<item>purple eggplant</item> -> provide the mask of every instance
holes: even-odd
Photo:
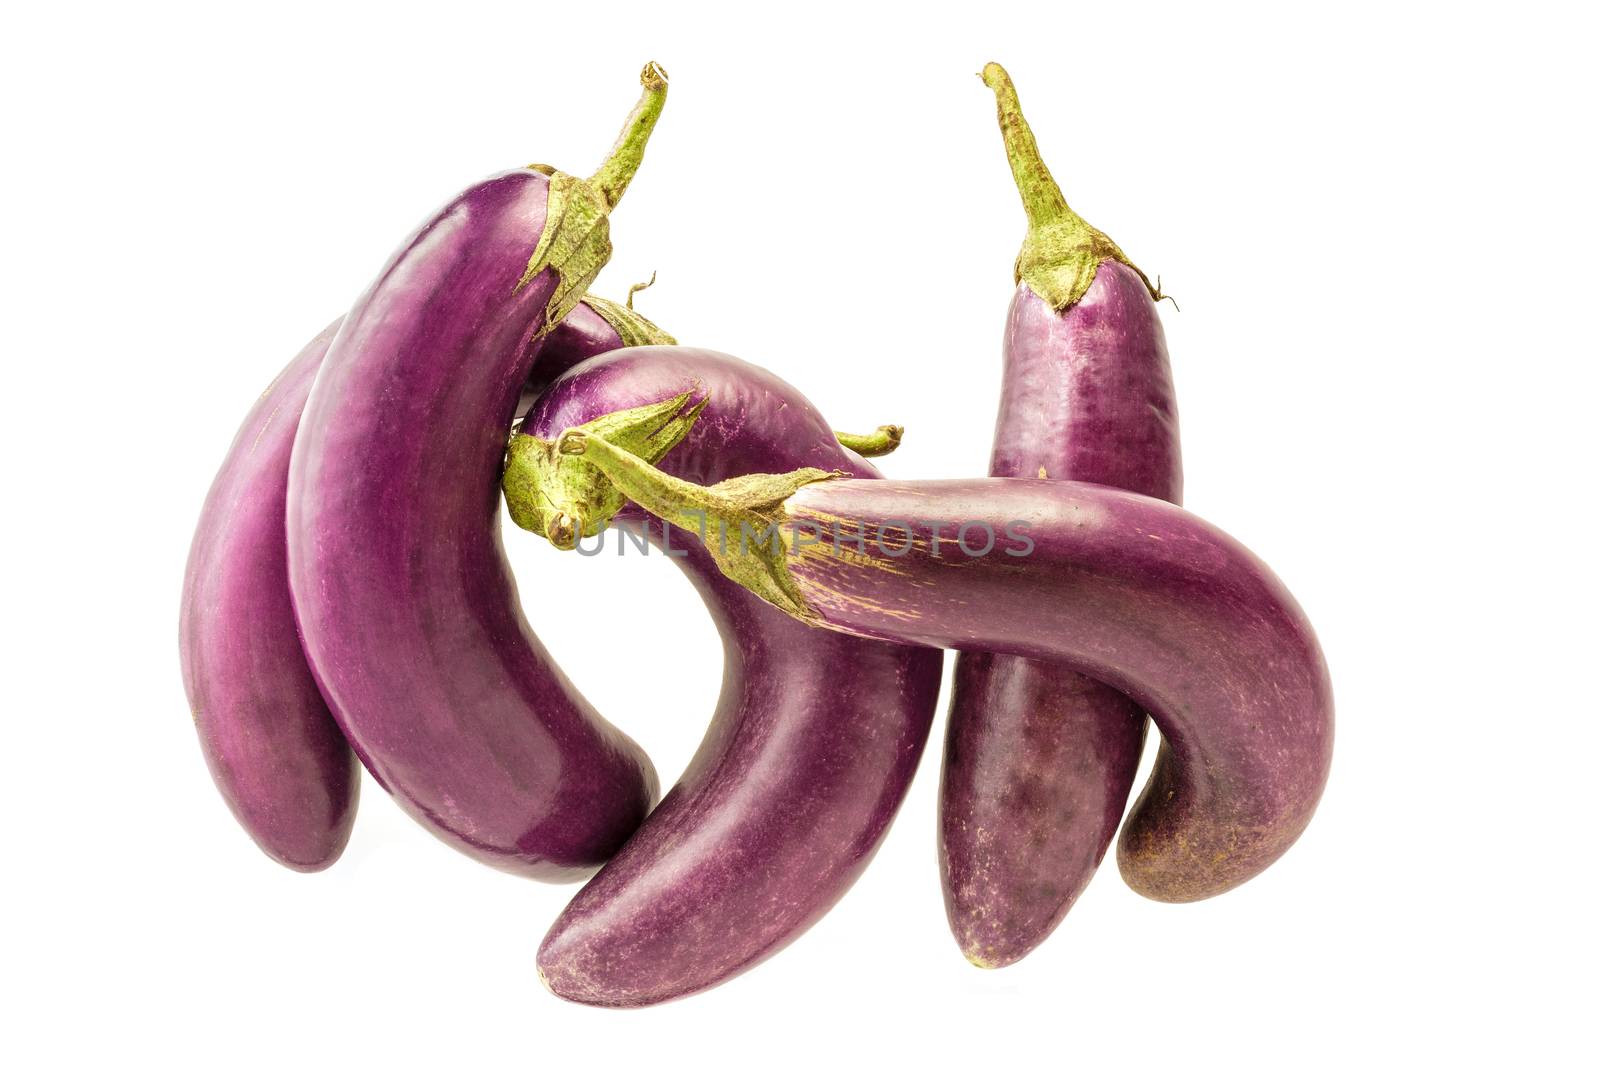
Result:
[[[986,967],[1005,966],[1027,955],[1059,924],[1099,866],[1121,822],[1144,742],[1148,717],[1128,696],[1055,662],[986,652],[963,652],[956,661],[941,783],[939,849],[947,916],[958,943],[970,962]],[[983,70],[984,81],[996,94],[1000,127],[1029,222],[1004,336],[1004,377],[989,474],[993,476],[1089,481],[1180,503],[1181,479],[1176,405],[1165,341],[1156,307],[1161,295],[1116,245],[1069,208],[1040,156],[1007,73],[993,62]]]
[[[518,407],[519,418],[527,411],[551,382],[581,362],[619,348],[652,345],[676,345],[675,338],[628,306],[588,293],[553,330],[539,341],[537,355],[530,378],[524,384]]]
[[[207,497],[190,551],[180,615],[180,650],[184,682],[205,758],[220,792],[239,821],[267,854],[295,870],[320,871],[337,859],[348,840],[358,797],[357,761],[316,686],[300,644],[288,588],[285,506],[292,443],[312,382],[340,323],[336,321],[312,341],[265,391],[242,424]],[[623,345],[673,343],[668,335],[629,308],[588,294],[554,330],[537,341],[533,373],[523,389],[528,403],[553,379],[582,360]]]
[[[703,597],[724,640],[723,692],[704,740],[682,778],[623,848],[576,896],[550,930],[537,955],[541,977],[556,994],[571,1000],[606,1006],[641,1006],[688,995],[726,980],[775,953],[819,919],[849,888],[874,854],[909,786],[930,728],[939,689],[940,654],[813,629],[770,608],[720,575],[703,546],[635,509],[625,509],[615,521],[645,533],[673,554]],[[513,519],[563,545],[597,531],[623,501],[548,480],[551,438],[576,425],[665,457],[666,468],[686,477],[712,481],[817,464],[845,469],[864,481],[878,477],[870,465],[846,452],[806,398],[769,373],[730,357],[691,349],[643,348],[595,358],[553,384],[529,415],[512,447],[504,484]],[[872,440],[851,439],[867,452],[899,435],[891,427]]]
[[[319,871],[337,860],[349,839],[358,797],[359,779],[355,757],[323,702],[302,652],[290,602],[284,532],[286,484],[295,429],[315,375],[340,323],[334,322],[309,344],[263,393],[242,424],[208,494],[187,560],[180,617],[180,647],[183,678],[201,747],[217,787],[238,820],[266,854],[296,871]]]
[[[507,435],[540,338],[574,306],[610,253],[607,215],[632,177],[665,98],[665,78],[653,64],[644,72],[645,93],[608,161],[587,181],[537,166],[481,181],[452,200],[406,242],[348,314],[318,374],[294,441],[287,500],[289,583],[305,653],[327,703],[363,763],[406,810],[445,841],[501,869],[546,880],[578,879],[613,854],[648,812],[657,794],[656,775],[642,750],[588,705],[526,624],[500,543],[497,490]]]
[[[723,573],[802,621],[841,632],[915,645],[997,653],[1054,661],[1125,693],[1151,714],[1167,742],[1152,782],[1130,813],[1119,850],[1124,876],[1140,893],[1159,900],[1186,901],[1212,896],[1252,878],[1290,847],[1309,822],[1327,780],[1333,741],[1332,693],[1324,660],[1307,618],[1277,578],[1241,544],[1179,507],[1145,496],[1085,483],[1028,479],[910,482],[846,479],[817,468],[702,486],[672,477],[596,435],[575,427],[555,442],[559,461],[585,463],[603,472],[627,498],[704,540]],[[747,528],[769,536],[724,540],[723,533]]]

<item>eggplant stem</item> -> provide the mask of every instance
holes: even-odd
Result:
[[[608,157],[590,179],[581,179],[540,163],[529,168],[547,176],[549,184],[544,225],[516,290],[521,289],[546,270],[554,270],[557,280],[549,298],[540,335],[552,331],[583,297],[591,283],[612,254],[608,218],[642,163],[645,147],[666,100],[666,73],[653,61],[640,73],[644,90]]]
[[[601,472],[621,494],[655,516],[701,539],[723,575],[797,618],[814,623],[816,615],[789,574],[785,558],[790,550],[782,536],[785,501],[803,486],[841,476],[842,472],[803,468],[783,474],[755,474],[729,479],[707,487],[668,475],[640,457],[581,427],[566,430],[556,439],[554,451],[559,462],[589,465]]]
[[[648,281],[633,284],[629,287],[625,302],[625,305],[628,310],[633,310],[633,300],[636,293],[643,291],[651,287],[656,283],[657,277],[657,273],[653,271]]]
[[[904,431],[903,426],[886,424],[867,434],[855,434],[840,432],[835,434],[837,440],[845,448],[867,458],[874,458],[892,454],[902,442]]]
[[[995,94],[998,118],[1010,167],[1030,226],[1015,265],[1014,280],[1024,283],[1058,312],[1064,312],[1082,299],[1095,278],[1100,262],[1113,258],[1136,272],[1155,302],[1163,298],[1161,292],[1109,237],[1082,218],[1067,202],[1042,158],[1033,133],[1022,112],[1016,89],[1004,67],[992,62],[986,65],[979,76]]]
[[[678,527],[698,534],[699,526],[692,516],[701,513],[708,513],[719,505],[714,489],[694,484],[666,474],[639,457],[582,428],[574,427],[563,432],[556,440],[556,452],[562,458],[580,458],[601,471],[624,496],[653,514]]]
[[[589,183],[605,203],[608,210],[616,206],[641,164],[645,148],[660,115],[666,99],[668,79],[665,70],[653,61],[643,68],[640,79],[643,90],[640,100],[629,116],[610,154],[589,179]]]
[[[510,516],[517,526],[544,536],[560,549],[572,549],[580,538],[599,534],[626,501],[605,475],[590,465],[559,462],[555,442],[522,433],[512,441],[502,476],[502,488]],[[685,392],[656,403],[605,414],[584,424],[580,428],[654,464],[685,438],[703,410],[707,400],[692,402],[693,392]]]
[[[1082,219],[1069,207],[1041,155],[1036,140],[1022,111],[1015,87],[1008,73],[999,63],[989,62],[979,76],[996,96],[997,114],[1012,173],[1031,227],[1040,228],[1074,220],[1082,224]]]
[[[1150,290],[1153,300],[1158,303],[1163,300],[1172,302],[1175,310],[1181,312],[1181,308],[1174,297],[1162,291],[1161,277],[1158,275],[1155,282],[1154,287]],[[1148,287],[1148,279],[1145,279]]]

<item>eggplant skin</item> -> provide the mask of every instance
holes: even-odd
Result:
[[[1067,480],[1105,485],[1176,503],[1181,501],[1182,481],[1176,402],[1165,338],[1156,308],[1140,276],[1119,261],[1103,261],[1083,299],[1062,313],[1054,310],[1025,284],[1018,285],[1008,315],[1004,341],[1003,384],[989,474],[994,477]]]
[[[208,494],[189,552],[180,611],[180,655],[183,679],[201,747],[216,786],[240,824],[266,854],[291,869],[308,872],[324,869],[340,856],[349,838],[358,801],[359,777],[356,760],[326,706],[301,650],[289,594],[284,527],[289,461],[296,427],[315,375],[340,323],[336,321],[310,342],[265,391],[244,420]]]
[[[658,789],[654,770],[638,746],[594,711],[551,659],[524,619],[500,542],[498,480],[505,440],[557,280],[553,269],[524,278],[545,222],[549,179],[535,170],[517,170],[493,177],[461,193],[405,243],[349,314],[324,362],[297,432],[290,468],[287,520],[290,588],[305,651],[327,703],[364,764],[405,810],[448,843],[504,870],[554,882],[581,878],[615,852],[649,811]]]
[[[1147,714],[1125,695],[1056,662],[976,651],[957,655],[942,767],[938,847],[947,918],[963,954],[976,965],[988,968],[1008,965],[1026,956],[1054,931],[1089,882],[1116,835],[1135,777],[1147,729]]]
[[[715,986],[770,957],[821,918],[858,878],[883,839],[911,783],[935,714],[942,658],[938,652],[867,641],[807,626],[777,611],[722,576],[699,541],[674,528],[666,542],[713,616],[725,646],[723,690],[706,735],[684,775],[624,847],[574,898],[547,933],[537,957],[541,978],[557,996],[591,1005],[638,1007],[678,998]],[[793,388],[764,370],[729,356],[687,348],[637,348],[594,359],[556,382],[529,415],[523,431],[548,439],[600,415],[691,392],[707,401],[687,438],[664,457],[660,469],[701,483],[810,465],[843,470],[864,481],[879,477],[871,465],[843,449],[817,410]],[[663,524],[631,506],[617,516],[663,543]]]
[[[1116,834],[1133,785],[1147,730],[1147,715],[1129,698],[1058,663],[982,652],[962,652],[957,658],[941,780],[939,851],[946,910],[954,937],[969,960],[985,968],[1009,965],[1031,952],[1058,926],[1095,873]],[[1175,394],[1163,329],[1144,279],[1118,260],[1105,260],[1079,303],[1058,312],[1025,282],[1018,285],[1006,321],[1002,391],[990,468],[990,476],[1090,481],[1180,503],[1182,478]]]
[[[572,309],[550,333],[534,342],[537,352],[530,377],[523,385],[518,405],[518,415],[523,416],[552,381],[581,362],[626,345],[616,328],[591,307],[587,297]]]
[[[845,552],[832,534],[785,561],[787,571],[822,626],[893,641],[1054,661],[1125,693],[1151,714],[1166,739],[1150,783],[1129,814],[1119,845],[1119,864],[1128,883],[1144,896],[1173,902],[1203,899],[1242,884],[1280,857],[1306,828],[1325,786],[1332,757],[1333,699],[1327,668],[1310,624],[1283,584],[1244,546],[1185,510],[1148,497],[1084,483],[1015,479],[938,482],[827,481],[802,487],[783,503],[785,538],[834,526],[861,533],[868,550]],[[974,557],[947,551],[949,530],[970,522],[1005,530],[1024,521],[1031,551],[1012,538],[1005,549]]]

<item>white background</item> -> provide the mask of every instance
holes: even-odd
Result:
[[[5,365],[6,549],[4,1027],[9,1062],[737,1062],[895,1059],[1240,1062],[1575,1057],[1594,998],[1594,437],[1596,245],[1593,25],[1557,5],[1043,5],[1029,12],[996,2],[878,14],[875,6],[549,5],[29,5],[4,17]],[[206,487],[242,413],[283,362],[357,295],[397,242],[436,205],[479,175],[537,160],[585,173],[607,150],[651,57],[672,73],[671,99],[642,172],[612,221],[617,254],[596,289],[611,296],[658,269],[639,307],[683,339],[765,364],[806,391],[840,427],[909,426],[891,477],[965,477],[985,470],[1012,258],[1024,230],[979,66],[1004,61],[1067,198],[1179,298],[1162,308],[1178,381],[1191,508],[1243,539],[1278,570],[1319,626],[1340,711],[1335,771],[1317,820],[1284,861],[1227,897],[1176,907],[1137,898],[1107,865],[1052,940],[1015,968],[984,974],[964,963],[945,927],[933,850],[938,734],[881,856],[841,905],[793,947],[737,981],[682,1003],[622,1014],[561,1004],[538,985],[532,954],[572,888],[531,884],[477,867],[411,824],[369,780],[350,850],[327,874],[296,876],[259,855],[216,798],[194,741],[176,664],[176,607],[187,542]],[[697,744],[720,680],[718,646],[690,588],[664,560],[579,559],[512,532],[513,560],[533,623],[598,706],[644,743],[669,781]],[[573,626],[575,603],[689,620],[620,650],[597,638],[611,620]],[[642,680],[673,670],[684,699],[663,702]]]

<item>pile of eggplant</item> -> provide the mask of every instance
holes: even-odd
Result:
[[[1280,857],[1307,826],[1328,777],[1334,727],[1329,676],[1310,624],[1282,583],[1239,542],[1178,506],[1182,481],[1175,400],[1158,306],[1163,294],[1115,243],[1069,208],[1040,155],[1005,70],[984,68],[1028,222],[1004,335],[1003,390],[988,478],[924,482],[888,481],[868,462],[899,444],[900,428],[837,434],[808,399],[767,370],[724,354],[684,346],[631,309],[586,291],[611,254],[608,219],[639,167],[667,95],[666,73],[649,64],[640,98],[609,158],[587,179],[539,165],[495,175],[460,192],[402,244],[364,294],[290,363],[246,416],[205,501],[185,572],[180,638],[183,679],[203,752],[222,798],[265,853],[297,871],[323,870],[342,854],[355,817],[360,765],[418,822],[456,850],[505,871],[547,881],[586,880],[539,947],[538,974],[557,996],[593,1005],[642,1006],[696,993],[744,971],[791,942],[839,900],[875,853],[907,792],[935,717],[944,648],[957,651],[939,798],[939,863],[951,929],[970,962],[996,968],[1025,957],[1062,921],[1121,829],[1117,864],[1131,888],[1158,901],[1196,901],[1240,885]],[[702,597],[725,643],[723,691],[700,749],[664,799],[649,756],[587,702],[524,619],[501,543],[501,498],[515,524],[569,550],[609,530],[666,548]],[[1151,719],[1162,738],[1149,783],[1123,818]]]

